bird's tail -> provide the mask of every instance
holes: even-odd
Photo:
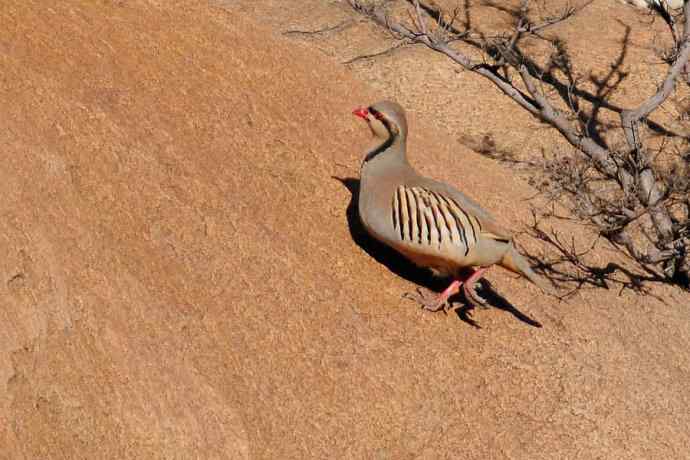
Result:
[[[549,285],[547,281],[534,272],[525,258],[520,254],[517,251],[511,243],[509,250],[507,251],[499,265],[509,270],[524,276],[543,291],[545,293],[553,295],[556,295],[554,289]]]

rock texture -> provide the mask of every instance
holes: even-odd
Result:
[[[0,137],[2,165],[0,179],[0,458],[687,458],[690,394],[690,313],[688,296],[672,289],[654,287],[655,297],[638,297],[627,291],[583,290],[568,303],[555,303],[522,281],[498,272],[488,275],[514,307],[475,312],[479,330],[453,316],[427,314],[402,301],[399,294],[414,287],[407,266],[367,241],[351,216],[353,180],[338,181],[331,176],[353,177],[368,139],[349,112],[353,107],[384,97],[323,55],[258,25],[238,9],[191,2],[6,0],[0,10]],[[410,120],[429,136],[411,140],[411,158],[425,173],[486,196],[485,204],[506,220],[528,219],[516,202],[534,192],[507,170],[481,157],[472,162],[474,176],[458,158],[473,153],[440,143],[433,127],[413,113]],[[544,328],[533,328],[524,316],[540,321]],[[491,184],[463,177],[493,177]]]

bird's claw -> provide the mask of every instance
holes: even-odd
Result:
[[[413,301],[419,304],[424,309],[428,311],[435,312],[443,309],[444,313],[447,313],[451,306],[447,298],[443,298],[442,296],[425,296],[419,288],[416,288],[416,292],[405,292],[402,297]]]

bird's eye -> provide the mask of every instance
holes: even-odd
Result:
[[[381,113],[375,110],[369,109],[370,112],[376,119],[381,120],[382,120],[383,116]]]

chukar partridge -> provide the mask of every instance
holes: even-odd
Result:
[[[433,311],[449,307],[448,299],[462,288],[469,302],[483,304],[487,302],[475,293],[474,285],[492,265],[498,265],[524,276],[544,291],[553,292],[548,284],[532,270],[525,258],[518,253],[513,245],[511,233],[498,224],[494,218],[477,203],[451,186],[422,176],[415,171],[408,161],[406,153],[407,123],[404,109],[395,102],[383,101],[366,108],[357,108],[352,113],[365,120],[377,140],[374,147],[367,152],[362,164],[358,208],[362,224],[371,236],[396,250],[418,266],[429,268],[437,275],[450,277],[454,280],[438,297],[410,296],[421,303],[426,309]]]

